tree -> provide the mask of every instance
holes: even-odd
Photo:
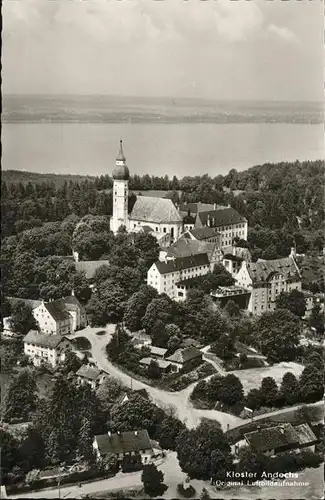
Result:
[[[81,423],[78,439],[78,453],[80,457],[89,462],[94,462],[95,458],[93,447],[93,435],[90,421],[86,418],[82,418]]]
[[[104,411],[107,413],[110,409],[113,403],[120,397],[122,393],[125,389],[121,383],[119,379],[116,379],[112,377],[107,377],[99,387],[97,390],[97,395]]]
[[[187,428],[182,422],[173,416],[166,416],[163,420],[159,426],[158,435],[158,439],[160,446],[164,449],[175,450],[176,440],[181,431]]]
[[[262,379],[261,385],[260,392],[262,396],[262,402],[264,406],[271,407],[276,406],[276,405],[278,401],[278,388],[274,378],[270,377],[266,377]]]
[[[155,497],[163,494],[163,492],[167,489],[163,482],[164,478],[164,474],[158,470],[155,464],[150,464],[148,465],[144,465],[143,471],[141,476],[141,480],[143,484],[145,493],[151,497]]]
[[[303,399],[305,403],[319,401],[323,397],[324,391],[323,375],[323,371],[314,366],[309,364],[304,369],[299,379],[300,392]]]
[[[205,489],[207,488],[203,488],[201,493],[200,496],[200,500],[210,500],[211,497],[210,496],[207,490]]]
[[[64,363],[62,367],[65,373],[67,374],[71,372],[76,373],[82,365],[81,361],[72,350],[68,350],[65,355]]]
[[[268,470],[267,466],[268,462],[268,458],[264,454],[257,452],[252,451],[249,447],[244,447],[239,450],[239,461],[236,468],[238,472],[245,472],[254,474],[254,479],[259,480],[262,476],[263,472]]]
[[[159,319],[164,325],[172,323],[173,317],[173,304],[170,298],[166,295],[160,295],[160,296],[152,300],[147,307],[145,314],[142,320],[142,324],[148,334],[150,335]]]
[[[232,374],[227,374],[222,380],[221,387],[219,393],[219,400],[224,403],[231,406],[237,403],[241,403],[243,401],[244,395],[243,387],[238,377]]]
[[[287,293],[282,291],[276,300],[276,307],[280,309],[287,309],[294,314],[300,318],[304,316],[306,311],[306,300],[304,294],[298,290],[294,289]]]
[[[20,456],[19,455],[19,444],[17,440],[11,433],[7,431],[3,428],[0,428],[0,437],[1,459],[1,477],[3,482],[8,474],[12,471],[13,467],[19,463]]]
[[[152,359],[148,367],[147,372],[148,377],[152,379],[157,379],[161,378],[161,370],[158,363],[154,360]]]
[[[12,330],[16,333],[21,334],[19,335],[24,336],[32,329],[37,330],[37,324],[34,317],[32,313],[32,308],[23,301],[17,301],[12,307],[12,313],[10,319],[10,326]]]
[[[254,411],[260,408],[262,404],[263,400],[261,392],[259,389],[251,389],[248,393],[245,398],[245,406],[249,408]]]
[[[157,320],[154,324],[152,328],[150,336],[151,336],[152,341],[152,345],[159,347],[166,348],[167,348],[169,339],[169,335],[167,330],[162,320]]]
[[[27,369],[21,371],[18,375],[13,378],[9,386],[5,401],[4,419],[8,422],[14,419],[19,419],[26,421],[30,418],[30,414],[35,411],[38,399],[38,390],[34,375]]]
[[[324,332],[324,315],[325,314],[321,313],[321,309],[320,304],[316,303],[313,307],[310,315],[308,319],[308,323],[310,327],[315,328],[318,334],[323,334]]]
[[[127,298],[127,296],[124,289],[118,285],[111,284],[110,280],[106,280],[96,289],[87,305],[87,312],[92,316],[91,321],[92,325],[99,326],[103,326],[109,322],[116,322],[122,319],[124,311],[124,304]]]
[[[224,457],[226,462],[230,457],[230,447],[218,423],[214,421],[202,421],[199,426],[194,429],[186,429],[180,433],[176,441],[176,449],[177,455],[181,469],[192,478],[207,480],[211,478],[211,472],[215,470],[216,457],[213,453],[217,449]],[[221,460],[221,455],[219,455],[218,460]]]
[[[121,406],[116,406],[112,408],[110,425],[113,432],[118,430],[121,431],[133,430],[139,428],[147,429],[150,437],[154,439],[158,434],[159,425],[165,417],[164,412],[155,405],[154,404],[138,395],[132,395],[132,397]]]
[[[257,321],[254,328],[254,334],[252,337],[252,341],[257,348],[260,348],[262,353],[267,356],[270,360],[275,362],[292,360],[296,357],[299,344],[301,326],[299,318],[286,309],[276,309],[276,311],[264,313]]]
[[[139,233],[135,235],[134,246],[139,251],[140,257],[144,262],[147,269],[149,269],[153,263],[157,261],[159,257],[159,245],[156,238],[150,233]]]
[[[234,355],[234,343],[232,338],[228,335],[224,333],[222,333],[217,341],[212,344],[210,350],[218,356],[223,359],[230,359],[235,356]]]
[[[137,331],[141,329],[141,322],[146,312],[147,307],[153,299],[157,297],[158,293],[155,289],[151,287],[146,285],[142,285],[139,289],[139,291],[133,294],[128,300],[125,307],[124,315],[123,320],[127,328],[132,332]]]
[[[129,337],[121,325],[117,324],[113,335],[109,343],[106,348],[108,356],[112,361],[116,361],[121,353],[125,350],[125,346],[129,341]]]
[[[240,309],[238,305],[232,300],[228,300],[224,308],[224,311],[231,317],[239,317],[240,315]]]
[[[292,405],[296,404],[299,400],[300,396],[299,383],[297,379],[294,374],[290,372],[286,372],[283,376],[281,386],[279,392],[279,398],[287,405]]]
[[[40,480],[40,470],[38,469],[33,469],[26,474],[25,482],[30,485]]]

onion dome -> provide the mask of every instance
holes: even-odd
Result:
[[[126,159],[124,155],[123,149],[122,140],[120,140],[120,146],[118,154],[116,160],[116,166],[112,174],[113,179],[118,180],[128,180],[130,176],[129,170],[126,164]]]

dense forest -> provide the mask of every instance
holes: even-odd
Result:
[[[131,210],[136,198],[134,192],[153,190],[166,190],[166,196],[176,202],[198,202],[230,205],[249,220],[248,244],[254,260],[258,258],[272,259],[287,256],[291,246],[296,245],[297,252],[313,257],[313,266],[322,264],[322,251],[324,244],[324,163],[320,161],[291,163],[267,164],[239,172],[233,169],[225,176],[219,175],[213,178],[206,174],[201,176],[178,178],[141,176],[135,175],[130,178],[129,210]],[[109,254],[113,248],[108,216],[112,215],[112,178],[106,176],[87,178],[68,176],[59,182],[60,176],[48,175],[43,176],[25,172],[22,178],[20,172],[9,171],[4,173],[1,185],[2,243],[1,256],[3,273],[10,276],[10,281],[15,280],[14,271],[18,274],[22,264],[27,273],[26,262],[35,263],[37,258],[42,258],[71,256],[73,246],[77,246],[82,258],[96,260]],[[304,286],[316,290],[325,288],[319,275],[311,273],[310,264]],[[90,215],[93,223],[80,226],[79,220]],[[17,281],[21,282],[21,272]]]

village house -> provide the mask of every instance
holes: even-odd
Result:
[[[170,258],[163,261],[158,261],[151,266],[147,274],[147,284],[151,286],[157,290],[159,294],[166,293],[170,298],[178,300],[184,300],[184,294],[182,290],[177,288],[177,283],[182,280],[204,275],[211,271],[211,265],[207,253],[202,253],[185,257]]]
[[[151,355],[151,356],[159,358],[164,358],[167,352],[167,350],[166,348],[162,348],[150,345],[149,347]]]
[[[168,357],[166,361],[171,362],[175,367],[177,371],[189,371],[200,365],[202,362],[202,354],[199,350],[192,346],[193,347],[187,347],[183,349],[179,349],[175,351],[172,355]]]
[[[104,372],[92,366],[82,365],[76,373],[77,380],[80,385],[89,384],[92,389],[95,390],[100,386],[107,377],[107,373]]]
[[[172,367],[172,363],[163,359],[156,358],[150,357],[144,357],[139,361],[140,365],[147,369],[149,369],[148,368],[152,361],[155,361],[159,367],[162,373],[167,373],[171,371]]]
[[[67,335],[86,326],[87,321],[85,308],[80,303],[73,293],[71,296],[66,297],[48,302],[42,301],[40,305],[35,308],[32,312],[35,319],[38,324],[39,328],[42,332],[61,335]]]
[[[113,435],[110,431],[106,434],[94,436],[93,448],[96,454],[98,459],[100,459],[108,455],[114,455],[118,460],[121,463],[125,457],[139,455],[140,455],[142,464],[147,464],[151,462],[154,452],[147,430],[137,430],[133,431],[118,432]]]
[[[253,451],[263,453],[270,456],[283,452],[294,450],[298,452],[303,449],[307,449],[311,451],[315,451],[315,445],[318,441],[318,439],[308,424],[302,424],[294,427],[291,423],[287,423],[265,428],[257,428],[257,430],[244,434],[244,439],[239,442],[234,446],[234,450],[237,455],[239,449],[246,446],[250,447]]]
[[[64,362],[66,353],[71,347],[71,342],[65,336],[41,333],[35,330],[30,330],[23,340],[24,348],[24,354],[29,357],[35,366],[40,366],[43,364],[47,364],[54,368],[60,363]]]
[[[275,309],[277,297],[283,292],[289,292],[294,289],[301,290],[301,277],[300,272],[295,261],[291,256],[286,258],[271,260],[259,260],[255,263],[251,263],[243,261],[240,269],[236,276],[236,283],[240,286],[249,290],[251,294],[248,306],[248,311],[255,315],[259,315],[267,311],[271,311]]]

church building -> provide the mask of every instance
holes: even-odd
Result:
[[[116,234],[120,226],[125,226],[128,232],[140,232],[138,231],[150,232],[156,237],[158,241],[164,241],[166,245],[170,244],[182,234],[183,224],[183,219],[171,199],[143,196],[138,196],[130,215],[128,215],[128,184],[130,173],[126,163],[126,159],[124,155],[122,141],[121,139],[119,152],[116,161],[116,166],[113,172],[113,214],[111,220],[111,230]]]

